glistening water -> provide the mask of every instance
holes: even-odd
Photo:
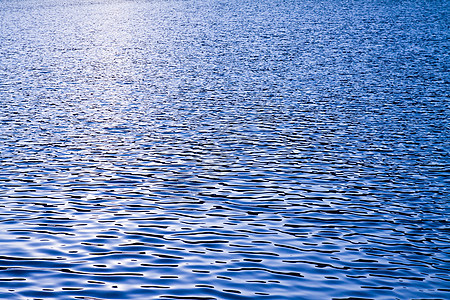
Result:
[[[0,0],[0,299],[446,299],[450,299],[449,185],[450,181],[449,90],[449,2],[429,0],[254,0]]]

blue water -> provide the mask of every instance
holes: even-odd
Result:
[[[135,0],[0,0],[0,299],[450,299],[449,184],[450,167],[449,102],[449,1],[267,0]]]

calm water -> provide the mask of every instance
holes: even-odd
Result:
[[[449,85],[449,5],[447,1],[231,0],[135,0],[0,0],[0,298],[5,299],[386,299],[450,299],[449,188],[450,184]]]

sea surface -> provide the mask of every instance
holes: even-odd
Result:
[[[274,299],[450,299],[450,142],[449,105],[450,1],[399,0],[0,0],[0,299]]]

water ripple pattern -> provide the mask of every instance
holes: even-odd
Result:
[[[449,188],[450,163],[449,154],[449,1],[269,0],[1,0],[0,11],[0,299],[413,299],[450,299]]]

